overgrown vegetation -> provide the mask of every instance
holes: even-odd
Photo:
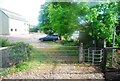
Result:
[[[112,52],[109,51],[107,55],[108,55],[107,58],[107,65],[106,63],[107,68],[119,68],[120,66],[120,54],[118,54],[115,50],[114,54],[114,58],[112,63]],[[111,49],[111,51],[112,51],[112,50]]]
[[[23,42],[11,42],[6,38],[0,38],[0,47],[2,47],[13,46],[22,44],[26,44]]]
[[[36,26],[34,26],[28,30],[30,31],[28,32],[38,32],[39,30],[40,29]]]
[[[2,64],[0,62],[1,67],[0,65],[0,69],[2,71],[2,75],[1,73],[0,76],[10,74],[8,73],[13,73],[19,71],[24,70],[28,68],[30,68],[28,64],[28,63],[30,64],[29,62],[31,58],[30,59],[31,55],[31,54],[33,50],[33,46],[29,44],[25,44],[24,42],[18,42],[12,43],[7,40],[9,39],[1,38],[0,37],[1,43],[1,47],[8,47],[10,48],[5,48],[3,51],[4,53],[4,55],[2,55],[3,53],[1,54],[2,56],[3,60],[2,58]]]
[[[9,39],[4,38],[0,38],[0,47],[3,47],[11,45],[9,44],[11,43],[7,40]]]
[[[70,40],[72,41],[69,40],[69,41],[64,40],[66,41],[61,41],[60,43],[65,46],[79,46],[79,41],[75,40],[77,41]]]
[[[61,54],[59,51],[58,52],[54,52],[54,50],[70,50],[70,49],[73,50],[77,50],[74,52],[75,51],[69,52],[71,51],[67,52],[69,51],[62,51],[63,54],[66,53],[66,55],[71,56],[77,56],[78,54],[78,49],[80,48],[75,47],[77,48],[67,48],[63,46],[64,47],[58,46],[59,47],[55,47],[55,49],[53,49],[53,53],[49,52],[48,52],[45,50],[51,51],[49,50],[53,48],[48,48],[50,47],[46,48],[48,47],[42,49],[41,47],[41,50],[36,48],[33,48],[32,46],[31,57],[29,61],[27,60],[24,62],[17,65],[12,66],[7,68],[3,68],[2,71],[1,77],[2,76],[3,76],[14,73],[21,71],[30,69],[35,68],[36,68],[42,64],[46,64],[45,63],[49,64],[53,64],[56,62],[51,62],[53,61],[49,59],[52,59],[48,57],[52,56],[54,56],[52,57],[57,56],[58,53]]]

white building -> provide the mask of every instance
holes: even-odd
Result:
[[[29,28],[28,21],[25,19],[20,15],[15,13],[2,8],[0,8],[0,35],[11,35],[24,34],[28,34],[29,32]]]

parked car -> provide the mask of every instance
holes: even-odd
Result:
[[[60,39],[61,38],[57,35],[46,35],[48,36],[38,39],[41,41],[55,41]]]

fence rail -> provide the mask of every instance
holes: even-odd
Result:
[[[42,56],[44,60],[40,60],[42,61],[47,62],[54,62],[69,63],[74,63],[74,62],[78,63],[78,61],[79,47],[77,46],[53,46],[51,47],[39,48],[39,53],[41,56],[41,58]]]

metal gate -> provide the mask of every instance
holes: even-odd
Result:
[[[78,58],[79,50],[79,46],[51,46],[47,47],[43,48],[45,47],[41,48],[39,48],[39,54],[41,55],[42,59],[40,59],[40,61],[45,62],[59,62],[63,63],[61,62],[66,63],[70,63],[68,62],[73,63],[78,63]]]
[[[91,63],[93,65],[100,65],[102,61],[103,55],[103,50],[101,49],[102,50],[98,50],[87,48],[89,49],[83,49],[84,61],[84,62]]]

